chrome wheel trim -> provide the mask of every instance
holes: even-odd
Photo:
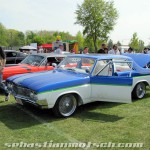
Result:
[[[144,83],[139,83],[136,88],[136,94],[139,99],[143,98],[146,92],[146,88]]]
[[[61,115],[67,117],[73,114],[76,109],[77,105],[77,102],[74,96],[72,95],[65,95],[67,96],[63,96],[60,100],[59,105],[59,111]]]

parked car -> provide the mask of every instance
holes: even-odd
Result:
[[[52,65],[52,63],[56,63],[57,64],[61,62],[59,61],[63,60],[61,59],[67,56],[65,55],[55,54],[41,53],[40,54],[30,55],[29,55],[22,61],[18,65],[14,66],[5,67],[3,71],[3,80],[5,80],[9,77],[14,75],[28,73],[43,71],[49,70],[53,70],[55,68]]]
[[[96,101],[102,101],[128,103],[132,102],[132,97],[136,98],[141,99],[145,96],[146,92],[146,86],[150,86],[150,70],[148,69],[142,68],[135,63],[130,57],[119,55],[90,55],[80,54],[78,55],[69,55],[58,65],[57,69],[51,71],[13,76],[7,79],[7,86],[11,89],[14,96],[17,102],[21,104],[29,103],[41,108],[52,108],[56,116],[67,117],[71,116],[77,108],[77,106],[91,102]]]
[[[123,55],[130,57],[139,65],[142,67],[146,68],[150,68],[150,54],[146,54],[140,53],[130,54],[124,53]]]
[[[14,50],[4,50],[4,51],[6,55],[6,64],[17,64],[19,63],[23,60],[23,58],[24,60],[27,55],[21,52]]]

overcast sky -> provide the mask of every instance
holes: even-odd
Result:
[[[74,36],[78,31],[82,31],[82,27],[74,24],[76,16],[75,11],[77,8],[77,4],[81,4],[84,0],[0,0],[0,22],[8,29],[15,29],[24,32],[28,30],[42,30],[57,31],[61,31],[70,32]],[[124,44],[125,44],[131,39],[134,32],[137,32],[139,38],[145,42],[145,44],[150,43],[150,18],[149,20],[150,12],[150,0],[114,0],[115,7],[118,11],[119,15],[116,26],[114,27],[114,31],[111,32],[110,37],[114,42],[119,41]]]

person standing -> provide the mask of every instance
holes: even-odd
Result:
[[[5,85],[2,81],[2,76],[3,70],[5,66],[6,61],[6,57],[4,52],[1,46],[0,48],[0,90],[1,88],[4,92],[5,96],[5,101],[8,101],[9,97],[9,92],[6,86]]]
[[[150,54],[150,48],[148,48],[147,54]]]
[[[90,49],[88,47],[84,47],[83,54],[89,54],[88,50]]]
[[[107,47],[106,48],[106,44],[102,44],[101,47],[97,52],[97,53],[106,54],[106,51],[105,51]]]
[[[113,45],[113,49],[109,51],[108,50],[108,54],[120,55],[121,54],[117,46],[118,45]]]
[[[127,53],[131,53],[130,54],[134,53],[132,48],[130,46]]]
[[[61,41],[61,36],[58,35],[56,38],[56,41],[52,43],[53,48],[52,48],[54,51],[60,47],[58,46],[64,43]]]
[[[59,48],[58,48],[53,52],[60,54],[62,54],[63,50],[64,52],[64,47],[62,43],[61,45],[60,43]]]

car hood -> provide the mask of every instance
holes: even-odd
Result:
[[[90,82],[89,75],[87,74],[78,73],[70,71],[62,70],[52,70],[54,71],[49,71],[34,73],[20,75],[16,75],[11,77],[7,79],[7,81],[11,81],[18,85],[31,89],[37,92],[37,93],[42,92],[53,90],[57,90],[58,89],[70,87],[77,86],[85,84],[87,84]]]
[[[5,72],[13,70],[24,69],[26,69],[30,67],[30,65],[24,64],[12,64],[14,65],[10,64],[8,65],[4,68],[4,70]]]

